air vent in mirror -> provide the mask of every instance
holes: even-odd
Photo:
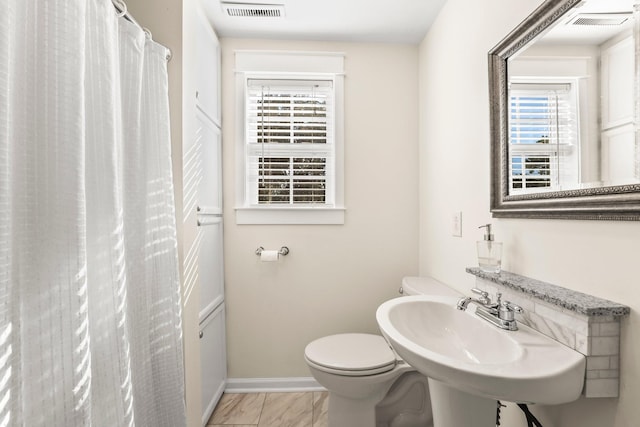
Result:
[[[623,24],[632,18],[632,13],[622,12],[624,13],[588,13],[578,14],[570,20],[567,24],[585,26],[615,26]]]

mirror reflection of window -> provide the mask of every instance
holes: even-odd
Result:
[[[510,88],[509,147],[510,193],[559,189],[563,186],[572,185],[578,182],[579,170],[579,137],[577,92],[571,82],[551,82],[547,81],[511,83]]]

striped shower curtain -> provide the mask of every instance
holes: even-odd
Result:
[[[185,425],[184,383],[177,246],[171,168],[166,58],[167,49],[152,41],[139,27],[117,16],[111,0],[6,0],[0,15],[0,426],[130,426],[177,427]]]

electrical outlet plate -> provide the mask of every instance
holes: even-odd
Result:
[[[462,211],[458,211],[453,213],[451,220],[451,228],[452,236],[457,237],[462,237]]]

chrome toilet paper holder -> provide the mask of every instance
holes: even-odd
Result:
[[[280,256],[286,256],[290,251],[288,247],[286,246],[282,246],[278,252]],[[265,249],[263,248],[265,247],[260,246],[255,250],[255,254],[258,256],[260,256]]]

